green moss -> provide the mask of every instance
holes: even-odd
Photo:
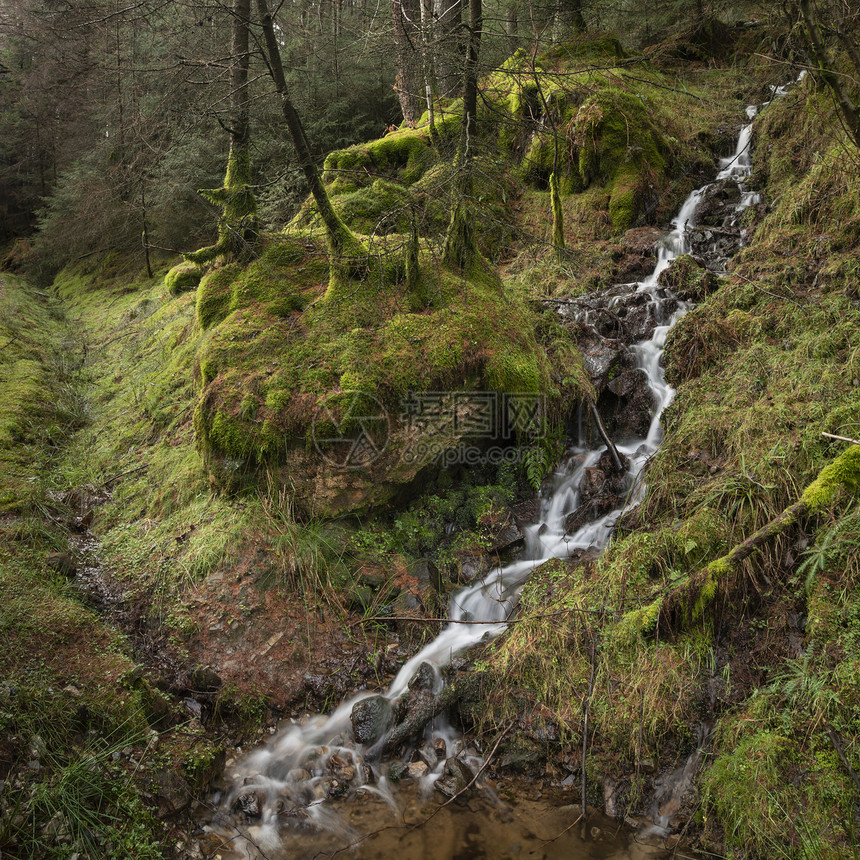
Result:
[[[553,243],[559,256],[561,256],[565,246],[563,212],[561,204],[558,182],[554,172],[550,177],[549,184],[550,196],[550,200],[553,216]]]
[[[687,253],[676,257],[667,269],[662,272],[659,278],[660,284],[668,288],[679,297],[685,300],[701,301],[718,287],[720,282],[718,277],[709,270],[699,261]]]
[[[200,267],[193,263],[185,262],[173,267],[166,275],[164,281],[168,290],[171,295],[178,295],[179,293],[194,290],[200,282],[202,275],[202,271]]]
[[[216,189],[201,189],[197,192],[211,204],[222,209],[219,221],[218,239],[215,244],[184,255],[188,262],[202,265],[218,259],[248,261],[256,255],[259,244],[259,230],[256,200],[253,191],[249,152],[247,148],[231,146],[223,187]]]
[[[44,445],[55,447],[87,418],[86,407],[73,386],[71,377],[75,362],[75,345],[57,307],[34,292],[13,274],[4,271],[0,280],[0,511],[21,510],[32,499],[35,488],[29,480],[28,466],[38,461]]]
[[[389,176],[409,185],[418,180],[434,159],[429,140],[429,129],[416,129],[405,129],[390,133],[381,139],[330,153],[325,160],[323,177],[331,193],[343,193],[352,191],[371,183],[376,176]]]
[[[196,306],[197,318],[202,328],[206,329],[222,321],[229,314],[233,282],[242,271],[241,265],[233,263],[213,270],[202,278],[198,287],[196,295]]]
[[[294,311],[299,310],[304,306],[305,302],[302,296],[296,289],[289,275],[289,267],[273,266],[268,259],[264,258],[253,263],[232,280],[229,308],[229,312],[263,303],[268,313],[286,318]]]
[[[598,180],[606,184],[610,192],[610,217],[617,232],[631,226],[648,207],[648,192],[654,178],[665,171],[667,146],[662,135],[652,122],[641,99],[626,92],[609,87],[600,91],[582,104],[576,115],[577,134],[582,142],[578,157],[579,172],[584,185]]]
[[[333,194],[332,200],[334,208],[349,228],[361,234],[377,234],[384,235],[395,232],[402,233],[409,229],[412,198],[405,187],[377,177],[371,184],[354,190]],[[308,198],[291,224],[296,227],[318,226],[319,220],[316,206],[312,198]]]
[[[811,513],[817,513],[822,511],[834,502],[840,491],[846,491],[852,495],[857,495],[860,490],[860,446],[852,445],[835,460],[824,468],[814,482],[807,487],[802,494],[801,499]]]

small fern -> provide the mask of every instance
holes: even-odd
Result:
[[[554,453],[549,445],[545,444],[545,440],[541,440],[540,444],[533,445],[526,449],[524,459],[527,480],[536,492],[540,489],[541,482],[552,466],[556,458]]]

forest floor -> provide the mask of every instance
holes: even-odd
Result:
[[[130,260],[107,254],[61,271],[50,294],[36,291],[12,273],[0,273],[0,572],[4,598],[0,607],[0,851],[16,856],[203,856],[207,845],[191,837],[193,819],[202,820],[227,758],[267,738],[279,720],[330,709],[358,688],[384,688],[404,661],[438,631],[449,594],[498,541],[509,511],[530,494],[526,476],[504,473],[439,475],[418,497],[398,499],[376,515],[334,520],[300,517],[275,470],[259,469],[250,493],[218,493],[195,443],[195,415],[207,370],[200,361],[217,335],[199,325],[199,296],[168,292],[165,263],[150,280]],[[860,200],[855,160],[844,145],[825,96],[806,81],[757,123],[754,185],[766,198],[747,218],[748,245],[670,337],[665,366],[678,397],[666,416],[666,444],[650,466],[648,495],[600,561],[550,564],[532,579],[521,600],[535,618],[468,656],[474,692],[460,707],[462,723],[487,748],[510,725],[499,759],[531,778],[524,795],[586,771],[588,800],[634,822],[649,809],[659,782],[703,750],[697,786],[684,801],[682,829],[693,844],[737,856],[836,857],[857,854],[858,684],[860,510],[850,493],[715,584],[695,610],[654,631],[662,600],[688,587],[700,570],[784,510],[844,447],[820,434],[860,435],[860,348],[857,344]],[[613,236],[607,201],[590,192],[564,197],[570,256],[562,266],[540,241],[501,256],[510,301],[557,300],[599,288],[637,264],[654,233]],[[763,82],[698,70],[735,88],[703,132],[715,149],[733,137],[746,101],[761,100]],[[519,227],[533,236],[547,230],[548,192],[522,187],[515,206]],[[589,704],[594,740],[585,764],[577,747],[589,678],[597,675]],[[700,177],[667,190],[668,210]],[[433,550],[444,583],[422,559]],[[583,608],[597,614],[588,627],[577,622]]]

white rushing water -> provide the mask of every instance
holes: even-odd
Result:
[[[279,732],[271,741],[228,769],[227,777],[232,786],[220,801],[226,815],[244,797],[257,806],[248,817],[257,822],[246,830],[257,845],[272,852],[281,844],[279,834],[300,809],[302,822],[350,837],[351,832],[324,803],[331,792],[332,772],[340,778],[340,794],[360,788],[380,795],[393,806],[395,802],[385,776],[372,773],[364,758],[366,751],[352,741],[350,715],[355,703],[374,694],[362,693],[342,703],[331,715],[314,717],[303,725],[294,724]],[[525,528],[525,548],[521,559],[497,568],[450,597],[449,622],[438,636],[405,663],[384,695],[392,703],[402,696],[422,662],[433,665],[441,688],[441,671],[455,656],[486,638],[500,635],[517,604],[521,588],[531,573],[548,559],[569,557],[576,549],[603,549],[624,509],[620,507],[568,534],[565,520],[580,505],[579,487],[587,468],[594,466],[605,449],[574,446],[543,492],[537,522]],[[660,360],[670,327],[688,308],[672,299],[673,314],[666,320],[661,313],[666,291],[658,285],[658,278],[680,254],[689,253],[688,230],[695,224],[696,210],[710,185],[691,192],[659,246],[653,273],[634,286],[637,291],[650,294],[651,312],[659,322],[650,338],[633,346],[640,370],[646,375],[653,402],[651,421],[646,436],[616,446],[628,460],[626,509],[638,503],[643,491],[641,471],[662,442],[660,417],[676,393],[665,380]],[[746,111],[751,122],[741,129],[734,155],[722,160],[717,180],[737,182],[741,194],[738,211],[758,202],[758,196],[742,187],[751,170],[750,150],[752,123],[759,107],[751,105]],[[463,747],[453,730],[437,721],[432,731],[450,757]],[[422,779],[429,787],[441,772],[444,756]],[[773,88],[773,99],[783,94],[786,88]]]

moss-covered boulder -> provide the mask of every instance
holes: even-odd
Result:
[[[610,193],[609,212],[613,228],[619,233],[633,226],[640,216],[657,206],[659,177],[666,168],[667,145],[660,131],[653,125],[642,100],[622,90],[606,88],[585,101],[577,112],[575,124],[580,147],[578,153],[579,174],[585,186],[596,180],[604,184]]]
[[[719,287],[719,278],[712,272],[699,260],[687,253],[676,258],[669,267],[661,273],[658,280],[661,286],[667,287],[677,296],[686,301],[700,301]]]
[[[425,290],[436,298],[431,306],[416,310],[405,281],[381,277],[345,281],[343,301],[328,299],[328,265],[323,240],[312,241],[307,233],[302,243],[288,241],[271,246],[257,262],[245,268],[226,267],[208,276],[198,299],[199,323],[209,329],[197,356],[196,374],[202,393],[194,416],[198,445],[216,483],[236,489],[267,472],[294,493],[299,507],[323,516],[365,510],[386,503],[425,471],[458,457],[457,447],[467,443],[472,449],[534,441],[518,410],[532,408],[556,422],[579,400],[588,383],[576,350],[554,349],[549,357],[535,336],[540,318],[518,296],[506,293],[494,272],[479,260],[467,276],[440,267],[424,249],[418,259]],[[285,249],[301,250],[302,257],[293,259]]]
[[[198,265],[188,262],[183,262],[170,269],[165,277],[165,285],[172,296],[180,293],[191,291],[197,288],[203,274],[201,269]]]

